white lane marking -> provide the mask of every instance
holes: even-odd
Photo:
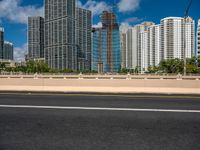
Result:
[[[25,105],[0,105],[0,108],[22,108],[39,109],[52,109],[69,110],[94,110],[115,111],[125,111],[142,112],[165,112],[182,113],[200,113],[200,110],[183,110],[167,109],[146,109],[130,108],[111,108],[95,107],[72,107],[56,106],[41,106]]]

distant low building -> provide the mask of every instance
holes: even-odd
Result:
[[[15,68],[16,66],[16,62],[13,60],[0,59],[0,63],[6,64],[5,65],[5,67],[10,68]]]

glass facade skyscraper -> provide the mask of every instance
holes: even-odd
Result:
[[[105,72],[119,72],[121,68],[121,57],[120,42],[120,38],[119,27],[117,21],[116,16],[114,13],[106,11],[105,10],[101,16],[102,27],[100,28],[94,28],[93,31],[93,42],[92,61],[92,70],[100,72],[100,73]]]

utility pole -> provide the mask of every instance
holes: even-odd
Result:
[[[191,0],[189,0],[189,2],[184,15],[184,76],[188,75],[187,74],[187,65],[186,50],[186,29],[187,19],[189,12],[191,6],[193,1]]]

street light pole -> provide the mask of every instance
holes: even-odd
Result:
[[[189,3],[186,9],[184,16],[184,76],[188,75],[187,74],[187,61],[186,58],[187,60],[186,55],[186,29],[187,19],[191,5],[192,5],[192,1],[194,0],[189,0]]]

